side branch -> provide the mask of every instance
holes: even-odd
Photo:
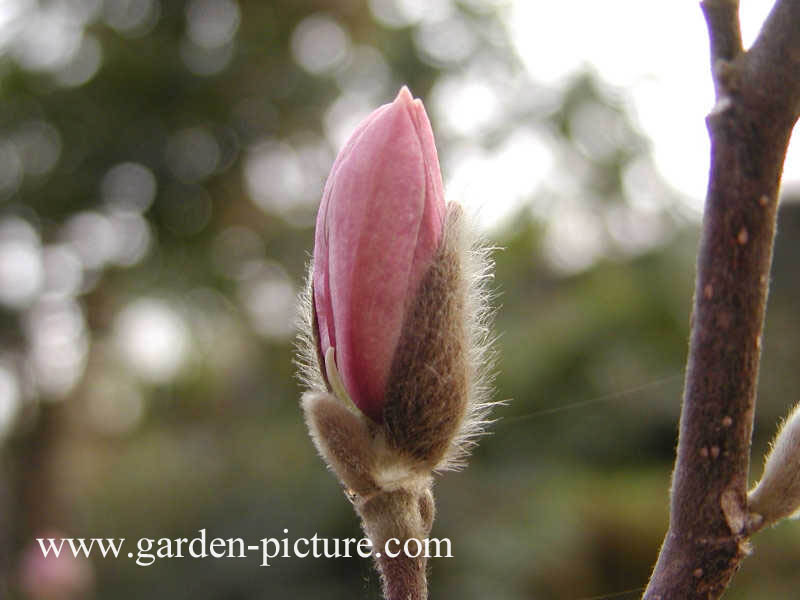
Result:
[[[790,131],[800,115],[800,0],[777,0],[748,55],[745,77],[759,83],[759,88],[754,90],[763,106],[770,109],[769,118],[781,118],[785,120],[779,126],[788,127]]]
[[[718,60],[731,61],[743,51],[738,14],[739,0],[705,0],[700,4],[708,26],[710,44],[711,64],[713,69]]]
[[[707,0],[701,4],[708,23],[717,103],[707,120],[711,141],[711,164],[698,260],[689,352],[671,500],[670,526],[644,598],[651,600],[720,598],[749,549],[748,538],[752,534],[746,492],[761,343],[777,210],[777,199],[783,162],[800,103],[800,0],[778,0],[753,49],[742,53],[736,1]]]

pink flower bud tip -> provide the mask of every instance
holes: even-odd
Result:
[[[335,386],[330,374],[338,369],[343,388],[358,408],[375,422],[382,422],[387,382],[407,311],[412,304],[424,275],[430,267],[442,239],[445,206],[442,179],[431,126],[421,100],[412,98],[408,88],[403,86],[394,101],[376,109],[359,125],[337,157],[326,184],[317,218],[313,267],[313,306],[316,322],[320,357],[329,364],[335,355],[335,365],[327,364],[329,385]]]

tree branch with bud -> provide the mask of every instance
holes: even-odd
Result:
[[[800,507],[798,433],[787,423],[766,466],[764,480],[748,499],[747,482],[761,343],[782,168],[792,130],[800,114],[800,0],[778,0],[751,49],[742,49],[738,18],[738,0],[705,0],[701,5],[708,25],[716,103],[706,120],[711,140],[711,166],[698,259],[690,344],[677,453],[671,493],[670,525],[644,597],[650,600],[720,598],[749,549],[748,538],[766,523],[766,514],[773,521]],[[797,490],[793,507],[773,505],[786,489]]]

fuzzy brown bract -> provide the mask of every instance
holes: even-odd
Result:
[[[390,372],[383,414],[385,432],[389,445],[406,454],[422,468],[433,469],[442,462],[466,415],[468,388],[468,339],[464,313],[467,307],[465,284],[459,254],[463,212],[457,204],[450,204],[443,240],[431,266],[422,281],[413,305],[409,308]]]

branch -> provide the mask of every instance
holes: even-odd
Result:
[[[738,15],[739,0],[706,0],[700,4],[707,23],[709,33],[711,61],[712,67],[719,59],[729,61],[740,54],[743,50]]]
[[[749,548],[747,542],[751,532],[746,496],[747,478],[762,334],[782,167],[792,129],[800,111],[800,0],[778,0],[753,47],[746,53],[741,49],[737,0],[706,0],[701,4],[709,30],[712,66],[717,102],[707,119],[711,142],[711,163],[702,234],[699,250],[689,353],[675,469],[672,483],[670,525],[644,597],[649,600],[720,598]]]

